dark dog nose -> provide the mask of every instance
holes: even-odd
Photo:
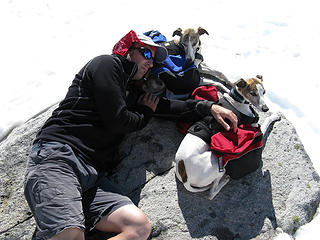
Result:
[[[262,111],[265,112],[266,112],[270,109],[265,105],[262,106]]]
[[[186,68],[190,67],[194,62],[191,58],[187,58],[186,60],[185,67]]]

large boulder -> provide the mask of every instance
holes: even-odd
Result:
[[[191,193],[185,190],[182,184],[176,180],[175,171],[174,155],[183,137],[177,130],[174,123],[153,118],[145,129],[128,135],[121,147],[122,162],[110,178],[122,186],[123,192],[129,196],[147,215],[152,225],[153,230],[150,239],[175,239],[179,240],[192,239],[273,239],[281,230],[292,235],[298,228],[312,220],[320,201],[320,179],[302,145],[293,126],[283,115],[282,120],[276,123],[268,137],[263,153],[263,166],[253,173],[239,180],[231,180],[213,200],[208,200],[205,193]],[[54,107],[13,130],[11,134],[4,140],[0,144],[0,239],[31,239],[35,224],[31,213],[23,196],[23,182],[29,150],[36,133],[50,115]],[[91,240],[98,239],[104,234],[97,232],[86,237]],[[261,122],[265,117],[269,114],[261,114]]]

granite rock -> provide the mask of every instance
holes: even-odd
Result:
[[[150,239],[170,239],[174,240],[197,239],[219,239],[223,240],[234,239],[272,239],[279,233],[283,231],[291,235],[301,226],[311,221],[319,204],[320,198],[320,179],[311,162],[293,126],[283,115],[282,120],[275,123],[269,135],[262,154],[263,165],[256,171],[238,180],[231,180],[219,193],[213,200],[208,200],[205,193],[191,193],[185,190],[182,184],[175,177],[174,155],[183,137],[176,129],[175,123],[157,119],[153,119],[143,130],[128,135],[120,147],[122,161],[115,172],[110,177],[113,181],[122,186],[123,193],[129,196],[147,215],[152,225],[152,231]],[[29,150],[36,133],[50,115],[55,106],[13,130],[9,136],[0,143],[0,239],[12,240],[17,239],[31,239],[35,224],[23,194],[23,185],[25,170],[28,159]],[[86,239],[94,240],[111,235],[93,231]],[[261,121],[270,114],[264,113],[260,116]]]

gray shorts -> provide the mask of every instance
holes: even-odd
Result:
[[[98,172],[89,164],[77,156],[69,145],[56,142],[49,142],[39,141],[32,146],[26,173],[24,187],[24,193],[27,201],[36,221],[36,229],[32,239],[48,239],[67,228],[78,228],[87,232],[92,230],[102,217],[110,214],[119,208],[128,204],[133,204],[129,198],[120,194],[120,192],[115,185],[107,177],[105,173]]]

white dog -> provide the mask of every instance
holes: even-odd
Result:
[[[190,133],[187,133],[180,145],[175,156],[176,166],[176,176],[183,184],[188,191],[195,192],[201,192],[210,189],[208,198],[212,200],[222,188],[230,180],[229,176],[225,174],[225,169],[219,170],[218,160],[215,155],[211,152],[209,144],[200,138]],[[265,92],[262,82],[262,76],[258,75],[256,78],[251,78],[246,80],[242,79],[236,82],[234,86],[229,93],[225,93],[220,101],[223,106],[230,109],[230,106],[248,117],[254,117],[254,113],[250,105],[254,105],[259,110],[265,112],[269,110],[264,101],[263,96]],[[264,134],[273,122],[280,120],[280,115],[276,112],[265,120],[261,129]]]

